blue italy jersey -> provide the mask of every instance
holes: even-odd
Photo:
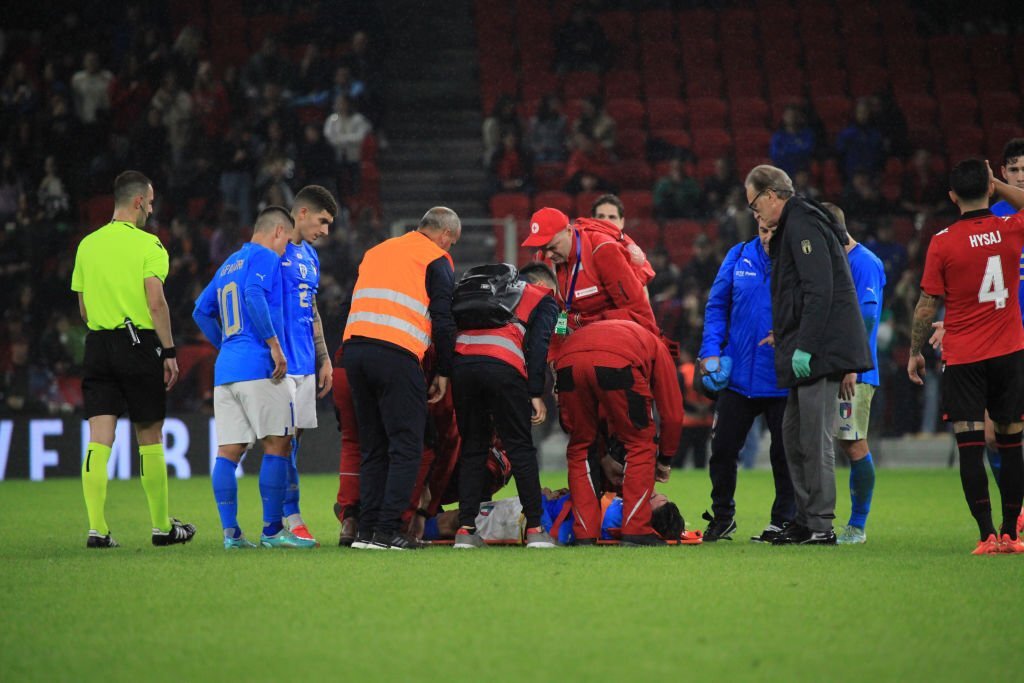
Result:
[[[560,544],[565,545],[572,543],[575,539],[573,531],[573,515],[570,511],[557,530],[551,528],[566,504],[571,500],[568,493],[554,500],[543,499],[541,526]],[[622,497],[616,497],[607,507],[603,513],[600,540],[612,540],[613,536],[609,533],[609,529],[620,529],[622,521]]]
[[[289,242],[281,261],[281,274],[284,290],[284,333],[282,343],[288,364],[288,374],[309,375],[316,372],[316,356],[313,341],[313,302],[318,289],[320,274],[319,259],[316,250],[308,243],[304,241],[297,245]]]
[[[878,331],[883,304],[883,292],[886,282],[884,266],[879,258],[864,246],[857,244],[848,254],[849,263],[862,315],[865,320],[871,319],[872,323],[868,338],[874,369],[858,375],[857,382],[879,386],[877,343]]]
[[[213,279],[202,293],[196,303],[197,312],[217,318],[220,322],[221,344],[215,367],[215,386],[236,382],[270,378],[273,373],[274,365],[268,345],[256,332],[248,317],[245,292],[247,287],[257,286],[265,292],[272,325],[275,333],[283,329],[283,309],[281,275],[281,260],[275,252],[263,246],[249,242],[227,259],[217,271]]]
[[[996,216],[1007,217],[1017,212],[1007,201],[1000,201],[990,207],[991,212]],[[1024,320],[1024,251],[1022,253],[1019,270],[1019,304],[1021,308],[1022,316],[1022,320]]]

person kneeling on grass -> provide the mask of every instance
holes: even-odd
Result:
[[[525,537],[526,525],[521,499],[517,496],[483,503],[475,520],[477,533],[484,541],[497,542],[521,541]],[[572,502],[568,489],[551,490],[544,487],[541,526],[561,545],[572,545],[576,542],[573,531]],[[652,528],[661,538],[667,540],[679,540],[684,532],[685,524],[678,507],[663,494],[653,493],[649,500]],[[601,540],[620,540],[623,515],[623,498],[609,492],[600,500],[602,513]],[[458,511],[451,509],[427,520],[424,535],[425,540],[454,539],[460,526]]]

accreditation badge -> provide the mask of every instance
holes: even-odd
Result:
[[[554,330],[554,334],[562,335],[566,335],[568,331],[567,313],[563,311],[559,313]]]

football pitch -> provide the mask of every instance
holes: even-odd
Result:
[[[337,478],[328,475],[303,477],[303,515],[325,545],[314,551],[224,551],[208,478],[170,482],[171,513],[196,524],[199,532],[191,545],[153,548],[144,494],[138,480],[110,482],[106,515],[122,548],[105,551],[85,550],[86,516],[77,479],[0,483],[0,680],[222,681],[226,680],[463,681],[717,680],[910,681],[1019,680],[1024,564],[1022,556],[972,557],[977,530],[967,511],[956,470],[880,470],[865,546],[773,548],[746,541],[765,524],[772,494],[768,472],[740,472],[736,541],[701,546],[654,548],[570,548],[542,551],[503,547],[461,552],[442,546],[411,553],[355,551],[336,547],[337,525],[331,513]],[[700,527],[709,489],[706,472],[686,470],[659,487],[678,503],[690,527]],[[251,537],[259,534],[259,502],[255,476],[240,481],[240,520]],[[845,470],[839,471],[839,523],[849,512]],[[564,486],[565,473],[543,473],[546,486]]]

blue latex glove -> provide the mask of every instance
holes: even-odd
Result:
[[[717,392],[725,389],[728,385],[732,367],[732,359],[726,355],[717,360],[711,359],[705,365],[705,373],[702,377],[702,382],[706,389],[713,392]]]
[[[811,373],[810,362],[811,358],[811,354],[796,348],[793,354],[791,363],[793,371],[796,377],[801,379],[809,377]]]

